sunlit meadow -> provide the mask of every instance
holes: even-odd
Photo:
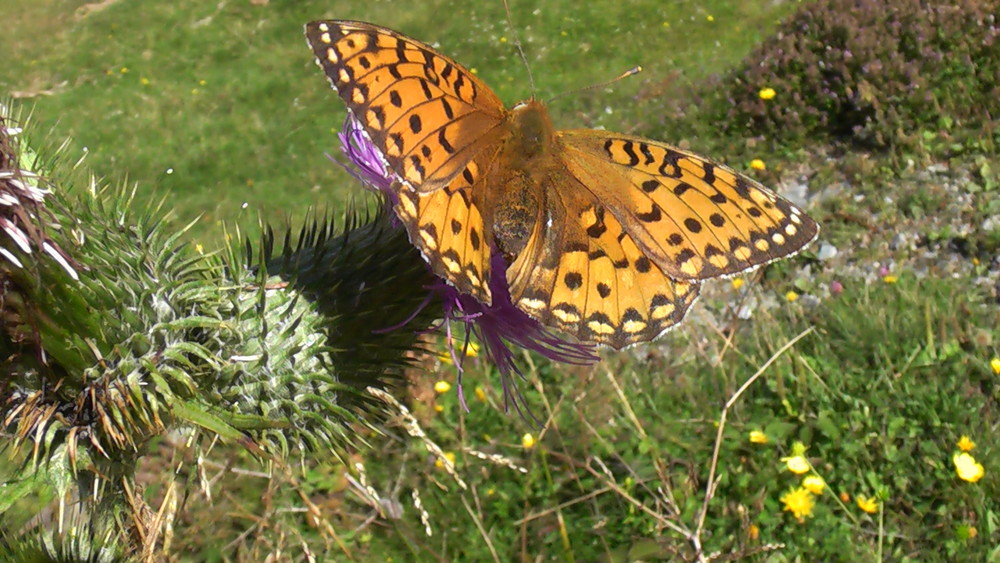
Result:
[[[803,254],[755,273],[707,284],[687,323],[654,343],[602,354],[596,365],[566,365],[514,348],[525,412],[507,408],[499,371],[461,328],[424,334],[405,388],[376,396],[395,416],[376,431],[358,426],[353,449],[263,462],[236,442],[223,440],[196,458],[183,431],[153,438],[139,476],[144,498],[169,528],[155,546],[167,560],[556,560],[603,561],[740,559],[852,561],[997,560],[1000,556],[999,406],[1000,372],[1000,196],[997,1],[968,1],[911,18],[914,1],[865,1],[853,12],[836,2],[511,2],[512,30],[501,2],[329,2],[153,3],[8,0],[3,7],[8,55],[0,69],[0,93],[30,112],[33,149],[51,152],[69,137],[64,156],[112,183],[136,185],[138,206],[164,200],[173,225],[196,224],[187,236],[203,250],[223,247],[223,223],[254,234],[264,222],[299,225],[311,207],[337,214],[350,205],[374,209],[376,200],[337,163],[344,108],[315,64],[301,34],[304,22],[322,18],[370,20],[426,41],[469,67],[509,104],[534,95],[548,102],[558,127],[602,128],[655,138],[708,154],[792,197],[824,226],[820,238]],[[0,525],[7,532],[26,530],[34,509],[22,504],[4,511]],[[534,92],[513,43],[520,38],[534,79]],[[588,90],[638,65],[642,74]],[[168,491],[171,475],[184,475],[182,497]],[[7,460],[3,480],[15,475],[15,463]],[[924,23],[941,32],[924,37]]]

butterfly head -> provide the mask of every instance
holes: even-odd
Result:
[[[555,130],[550,119],[546,108],[541,102],[531,99],[517,104],[511,110],[508,117],[512,134],[509,141],[511,145],[508,149],[512,154],[516,154],[527,160],[548,154],[555,140]]]

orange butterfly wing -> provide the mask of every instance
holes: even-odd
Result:
[[[609,345],[617,349],[640,342],[654,339],[681,322],[699,294],[699,284],[673,280],[658,266],[649,260],[610,210],[575,179],[562,172],[549,177],[546,204],[535,222],[535,229],[527,246],[509,268],[507,274],[512,300],[520,309],[546,325],[556,327],[585,341]]]
[[[330,20],[312,22],[306,25],[306,36],[319,64],[346,105],[362,125],[370,140],[382,151],[390,170],[404,182],[421,192],[430,192],[448,185],[477,154],[496,141],[491,134],[502,122],[507,111],[493,91],[460,65],[425,44],[385,28],[362,22]]]
[[[492,90],[462,66],[423,43],[381,27],[358,21],[314,21],[306,25],[306,37],[329,81],[362,126],[370,141],[382,152],[388,170],[399,180],[394,188],[400,197],[396,212],[406,227],[411,242],[419,249],[435,273],[462,291],[488,304],[493,300],[489,288],[490,239],[489,224],[484,221],[481,191],[473,189],[492,162],[506,132],[502,126],[508,111]]]
[[[567,170],[616,216],[643,252],[672,278],[680,280],[700,280],[737,274],[794,254],[817,237],[819,226],[800,209],[753,180],[727,167],[686,151],[652,140],[599,131],[579,130],[558,132]]]

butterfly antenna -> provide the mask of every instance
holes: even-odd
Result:
[[[503,0],[508,25],[515,45],[525,67],[527,72],[532,96],[534,99],[536,92],[530,65],[529,65],[524,51],[515,27],[513,22],[508,0]]]
[[[561,97],[571,94],[576,94],[593,89],[605,87],[625,78],[638,74],[642,71],[642,66],[636,66],[612,79],[600,83],[594,84],[573,90],[557,94],[548,100],[548,104]]]

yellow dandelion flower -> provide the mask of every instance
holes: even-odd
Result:
[[[451,385],[448,381],[440,380],[434,384],[434,389],[438,394],[442,394],[446,393],[451,390]]]
[[[505,43],[507,42],[507,38],[505,36],[501,36],[499,39],[500,44],[501,43]]]
[[[758,94],[760,99],[765,100],[770,100],[776,97],[776,92],[773,88],[767,87],[759,90]]]
[[[201,86],[205,86],[207,83],[208,82],[204,79],[200,79],[197,83]]]
[[[856,499],[856,503],[859,508],[863,511],[867,513],[874,513],[878,511],[878,503],[874,497],[867,498],[863,496],[859,495]]]
[[[759,527],[755,524],[751,524],[748,529],[747,532],[748,537],[751,541],[759,539],[760,531]]]
[[[707,15],[706,19],[707,19],[708,22],[714,22],[715,19],[713,15]]]
[[[766,434],[759,430],[754,430],[749,433],[749,442],[756,444],[767,444],[769,440]]]
[[[990,361],[990,365],[994,374],[996,375],[1000,375],[1000,358],[995,357]]]
[[[433,408],[434,408],[435,412],[436,412],[440,413],[444,411],[445,407],[443,405],[439,404],[435,404]]]
[[[478,386],[474,389],[475,398],[481,402],[487,402],[487,397],[486,393],[482,387]]]
[[[753,159],[750,163],[750,168],[761,171],[766,170],[766,163],[761,159]]]
[[[958,453],[953,456],[953,462],[955,466],[958,477],[965,481],[973,483],[978,482],[984,474],[984,467],[979,463],[975,459],[970,453]]]
[[[826,484],[824,480],[817,475],[808,475],[803,481],[802,486],[815,495],[819,496],[824,492]]]
[[[790,490],[780,497],[780,501],[785,505],[783,510],[791,512],[799,522],[803,522],[805,517],[811,516],[815,504],[815,500],[812,494],[804,488],[800,487],[799,488]]]
[[[475,67],[473,67],[469,69],[470,71],[473,75],[477,75],[478,73],[478,69]]]
[[[120,69],[120,73],[125,74],[129,72],[129,69],[126,67],[121,67]]]
[[[453,452],[445,452],[444,456],[451,465],[454,465],[456,457]],[[439,457],[435,461],[435,467],[442,470],[445,466],[445,461]]]
[[[885,275],[882,279],[884,283],[890,284],[894,284],[898,281],[898,277],[894,275]]]
[[[149,79],[145,77],[141,77],[140,79],[140,83],[143,85],[148,85],[150,84],[150,80]]]
[[[957,443],[957,447],[964,452],[969,452],[975,448],[976,444],[966,435],[962,435]]]
[[[785,295],[786,300],[789,302],[794,302],[799,298],[799,294],[797,292],[793,291],[788,291]]]
[[[486,490],[486,496],[494,496],[496,493],[496,489],[493,487],[491,487]]]
[[[533,448],[536,444],[536,440],[534,436],[530,433],[525,433],[522,437],[521,441],[522,445],[525,449],[529,449]]]
[[[560,30],[560,35],[564,37],[568,36],[568,32],[564,30],[562,30],[561,32]]]
[[[735,289],[740,289],[745,283],[745,282],[744,278],[735,278],[731,280],[731,284],[734,290]]]

